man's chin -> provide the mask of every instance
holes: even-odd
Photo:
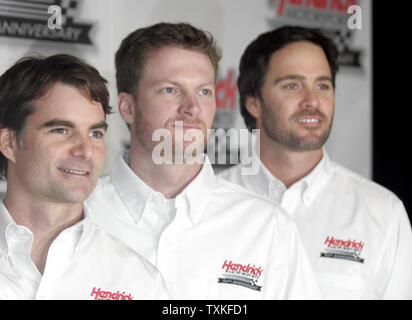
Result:
[[[57,198],[57,202],[77,204],[77,203],[81,203],[87,199],[91,193],[93,189],[94,188],[66,188],[64,189],[56,190],[55,195],[56,200]]]
[[[302,139],[297,139],[289,143],[289,146],[294,149],[300,151],[311,151],[321,149],[326,142],[327,139],[323,138],[300,138]]]

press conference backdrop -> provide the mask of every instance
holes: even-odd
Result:
[[[0,74],[10,67],[18,58],[34,52],[46,55],[61,53],[73,54],[84,59],[96,67],[108,81],[112,104],[116,112],[108,117],[109,129],[106,136],[107,149],[104,173],[108,172],[117,154],[128,146],[130,133],[118,114],[114,62],[114,55],[122,39],[135,29],[160,22],[188,22],[212,33],[223,51],[223,55],[218,76],[217,91],[217,111],[214,128],[245,128],[239,109],[236,81],[240,56],[247,45],[261,33],[286,24],[323,28],[335,41],[339,47],[341,69],[336,82],[336,108],[333,129],[326,147],[331,158],[364,176],[372,179],[372,5],[370,0],[221,0],[50,0],[12,1],[0,0]],[[61,10],[62,29],[50,30],[48,23],[55,12],[47,13],[50,5],[58,5]],[[355,29],[348,27],[348,21],[353,15],[347,13],[349,5],[358,5],[362,10]]]

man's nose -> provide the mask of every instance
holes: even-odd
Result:
[[[305,88],[300,104],[301,107],[307,109],[316,109],[319,107],[320,103],[320,102],[319,98],[317,94],[313,89],[309,88]]]
[[[200,113],[201,109],[200,110],[200,105],[198,99],[195,95],[187,93],[183,93],[178,111],[180,115],[182,115],[186,118],[196,119]]]
[[[85,160],[88,160],[92,158],[93,152],[93,147],[91,143],[89,135],[82,134],[78,133],[80,134],[76,134],[73,138],[74,138],[73,145],[70,151],[72,156],[77,158],[81,158]]]

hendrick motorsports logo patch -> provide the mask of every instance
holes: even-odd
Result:
[[[258,284],[259,279],[262,274],[263,270],[261,267],[255,267],[255,265],[251,266],[250,264],[245,265],[233,263],[230,261],[225,260],[222,269],[226,271],[221,278],[218,278],[218,283],[239,285],[244,287],[258,291],[261,291],[262,286]]]
[[[332,237],[327,236],[325,243],[324,253],[322,251],[320,257],[341,259],[350,260],[361,263],[364,263],[364,258],[360,257],[365,244],[361,241],[351,240],[350,239],[345,241],[344,240],[336,239],[332,236]]]
[[[129,293],[130,294],[126,294],[125,292],[120,293],[119,291],[115,292],[101,290],[101,288],[99,288],[93,287],[91,294],[91,296],[94,296],[94,300],[133,300],[133,296]]]

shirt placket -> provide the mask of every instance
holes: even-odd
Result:
[[[283,196],[286,188],[279,182],[275,180],[271,180],[269,184],[269,198],[276,202],[276,203],[280,204],[282,201]]]
[[[71,260],[71,256],[74,250],[73,243],[74,230],[70,229],[62,232],[53,242],[48,251],[45,269],[39,286],[36,295],[36,300],[52,299],[54,297],[51,296],[53,289],[56,285],[61,274],[66,267],[66,264]]]
[[[303,188],[302,184],[298,184],[300,185],[295,185],[286,190],[283,195],[281,203],[281,206],[290,214],[291,218],[296,218],[294,217],[295,209],[299,206],[300,206],[303,200]]]
[[[7,235],[7,239],[9,248],[9,255],[19,273],[25,275],[21,280],[21,287],[24,292],[25,299],[31,299],[33,298],[41,280],[41,275],[37,269],[37,268],[31,259],[31,251],[33,240],[33,236],[30,231],[25,230],[20,227],[17,227],[12,233]]]
[[[179,239],[180,235],[183,231],[191,226],[189,215],[189,207],[185,196],[176,198],[176,213],[175,217],[169,225],[160,236],[157,254],[157,266],[164,278],[171,298],[176,298],[176,292],[178,292],[179,270]]]

